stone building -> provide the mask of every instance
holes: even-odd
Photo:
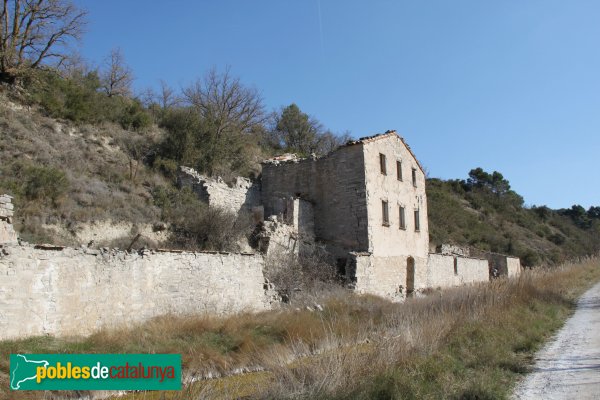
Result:
[[[458,252],[455,246],[438,253],[429,253],[427,201],[425,188],[426,178],[422,167],[406,142],[394,130],[353,141],[322,157],[299,158],[293,154],[287,154],[263,161],[261,181],[238,183],[229,186],[221,181],[201,176],[190,169],[182,168],[179,183],[190,186],[209,205],[231,210],[252,211],[263,226],[258,249],[269,258],[281,254],[299,254],[310,252],[317,246],[325,249],[337,265],[340,272],[345,275],[359,293],[369,293],[397,300],[428,288],[447,287],[486,281],[499,274],[513,276],[521,270],[518,259],[478,252]]]
[[[394,298],[403,297],[417,289],[426,287],[428,250],[429,243],[424,171],[409,147],[395,131],[389,131],[383,134],[356,140],[321,158],[268,160],[263,163],[262,178],[262,200],[265,216],[284,216],[290,212],[287,206],[290,198],[303,200],[311,209],[304,211],[311,215],[315,239],[324,245],[330,253],[336,257],[339,266],[354,283],[356,290]],[[298,220],[303,220],[301,207]]]

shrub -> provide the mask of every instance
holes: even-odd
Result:
[[[50,167],[36,166],[30,166],[25,169],[24,174],[25,176],[24,191],[25,196],[30,200],[49,199],[54,203],[61,196],[66,193],[69,188],[69,183],[65,173],[58,169]]]
[[[193,250],[240,251],[241,249],[240,243],[246,240],[253,228],[253,224],[249,215],[242,213],[238,216],[223,209],[210,207],[200,201],[192,191],[186,187],[180,190],[160,186],[153,190],[154,204],[161,209],[162,218],[171,225],[173,231],[170,243],[172,247]]]
[[[70,79],[62,77],[54,70],[32,72],[25,80],[29,101],[42,107],[49,116],[56,118],[62,118],[77,122],[96,123],[108,121],[118,123],[124,128],[139,130],[149,127],[152,123],[152,118],[148,111],[136,100],[125,97],[117,96],[109,97],[105,94],[99,92],[100,83],[96,70]]]

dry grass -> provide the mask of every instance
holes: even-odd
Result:
[[[240,314],[224,318],[164,316],[130,328],[101,331],[87,338],[59,339],[48,337],[0,342],[4,361],[11,352],[49,352],[182,353],[185,381],[195,381],[182,392],[136,394],[135,398],[235,398],[249,396],[259,398],[504,398],[518,378],[526,372],[534,353],[553,331],[558,329],[571,312],[574,301],[584,290],[600,279],[600,259],[589,259],[557,268],[527,271],[519,279],[494,281],[490,284],[441,291],[424,298],[411,299],[400,305],[370,296],[357,296],[345,291],[336,291],[320,301],[324,311],[311,311],[289,307],[276,311],[254,314]],[[3,361],[0,370],[6,373],[9,365]],[[204,378],[226,376],[219,379]]]

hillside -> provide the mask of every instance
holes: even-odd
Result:
[[[17,209],[15,225],[24,241],[70,245],[87,244],[127,248],[137,233],[144,235],[135,245],[198,249],[236,250],[239,239],[251,232],[250,227],[217,210],[209,209],[188,191],[180,191],[175,184],[175,172],[178,165],[190,165],[208,174],[222,175],[226,180],[238,175],[257,176],[260,172],[259,160],[277,152],[290,151],[325,153],[343,140],[327,131],[315,131],[302,142],[293,142],[284,134],[294,131],[289,125],[314,125],[295,105],[285,108],[272,124],[259,118],[247,127],[232,123],[222,124],[226,132],[219,137],[212,135],[214,116],[198,112],[202,107],[174,105],[160,107],[156,104],[143,105],[137,100],[124,96],[111,97],[99,92],[92,75],[66,79],[50,72],[43,72],[28,81],[19,90],[4,87],[0,96],[0,191],[14,195]],[[597,253],[600,249],[600,212],[596,207],[586,211],[580,207],[564,210],[552,210],[546,207],[524,208],[522,199],[499,173],[488,174],[479,169],[466,181],[429,179],[427,186],[431,245],[449,243],[520,256],[526,266],[545,262],[556,263],[578,256]],[[213,81],[227,84],[228,76],[208,75]]]
[[[445,181],[433,178],[427,180],[427,186],[430,238],[432,245],[449,243],[518,256],[524,265],[530,266],[542,263],[556,264],[566,260],[589,254],[597,254],[600,249],[600,220],[597,207],[592,207],[587,211],[580,206],[574,206],[570,209],[553,210],[544,206],[527,208],[523,206],[523,198],[509,189],[508,181],[503,180],[508,187],[504,192],[498,192],[484,185],[470,184],[468,180],[453,180]]]

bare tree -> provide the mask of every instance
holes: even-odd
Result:
[[[112,50],[105,63],[105,69],[101,74],[101,78],[102,88],[106,93],[110,97],[117,95],[129,95],[131,92],[131,85],[134,79],[133,72],[126,63],[122,51],[118,48]]]
[[[250,137],[258,130],[262,128],[262,124],[267,118],[261,98],[257,90],[242,84],[239,79],[231,76],[228,69],[223,73],[219,73],[213,68],[204,77],[183,90],[184,99],[199,118],[200,128],[194,133],[195,144],[199,149],[200,156],[197,160],[195,166],[201,170],[210,174],[225,174],[232,171],[240,171],[247,170],[252,165],[251,142]]]
[[[198,80],[183,91],[184,96],[186,101],[200,112],[202,118],[210,124],[213,135],[218,138],[227,133],[250,133],[252,129],[266,120],[262,99],[256,89],[244,86],[239,79],[231,76],[228,69],[223,73],[219,73],[213,68],[205,75],[204,79]]]
[[[85,21],[86,12],[78,8],[70,0],[2,0],[0,14],[0,77],[5,80],[13,79],[23,70],[29,68],[37,68],[43,63],[52,60],[59,64],[66,58],[65,47],[71,39],[80,39]]]
[[[159,83],[160,83],[160,90],[157,96],[157,103],[164,109],[165,109],[179,105],[182,101],[173,88],[168,85],[165,81],[161,79]]]

